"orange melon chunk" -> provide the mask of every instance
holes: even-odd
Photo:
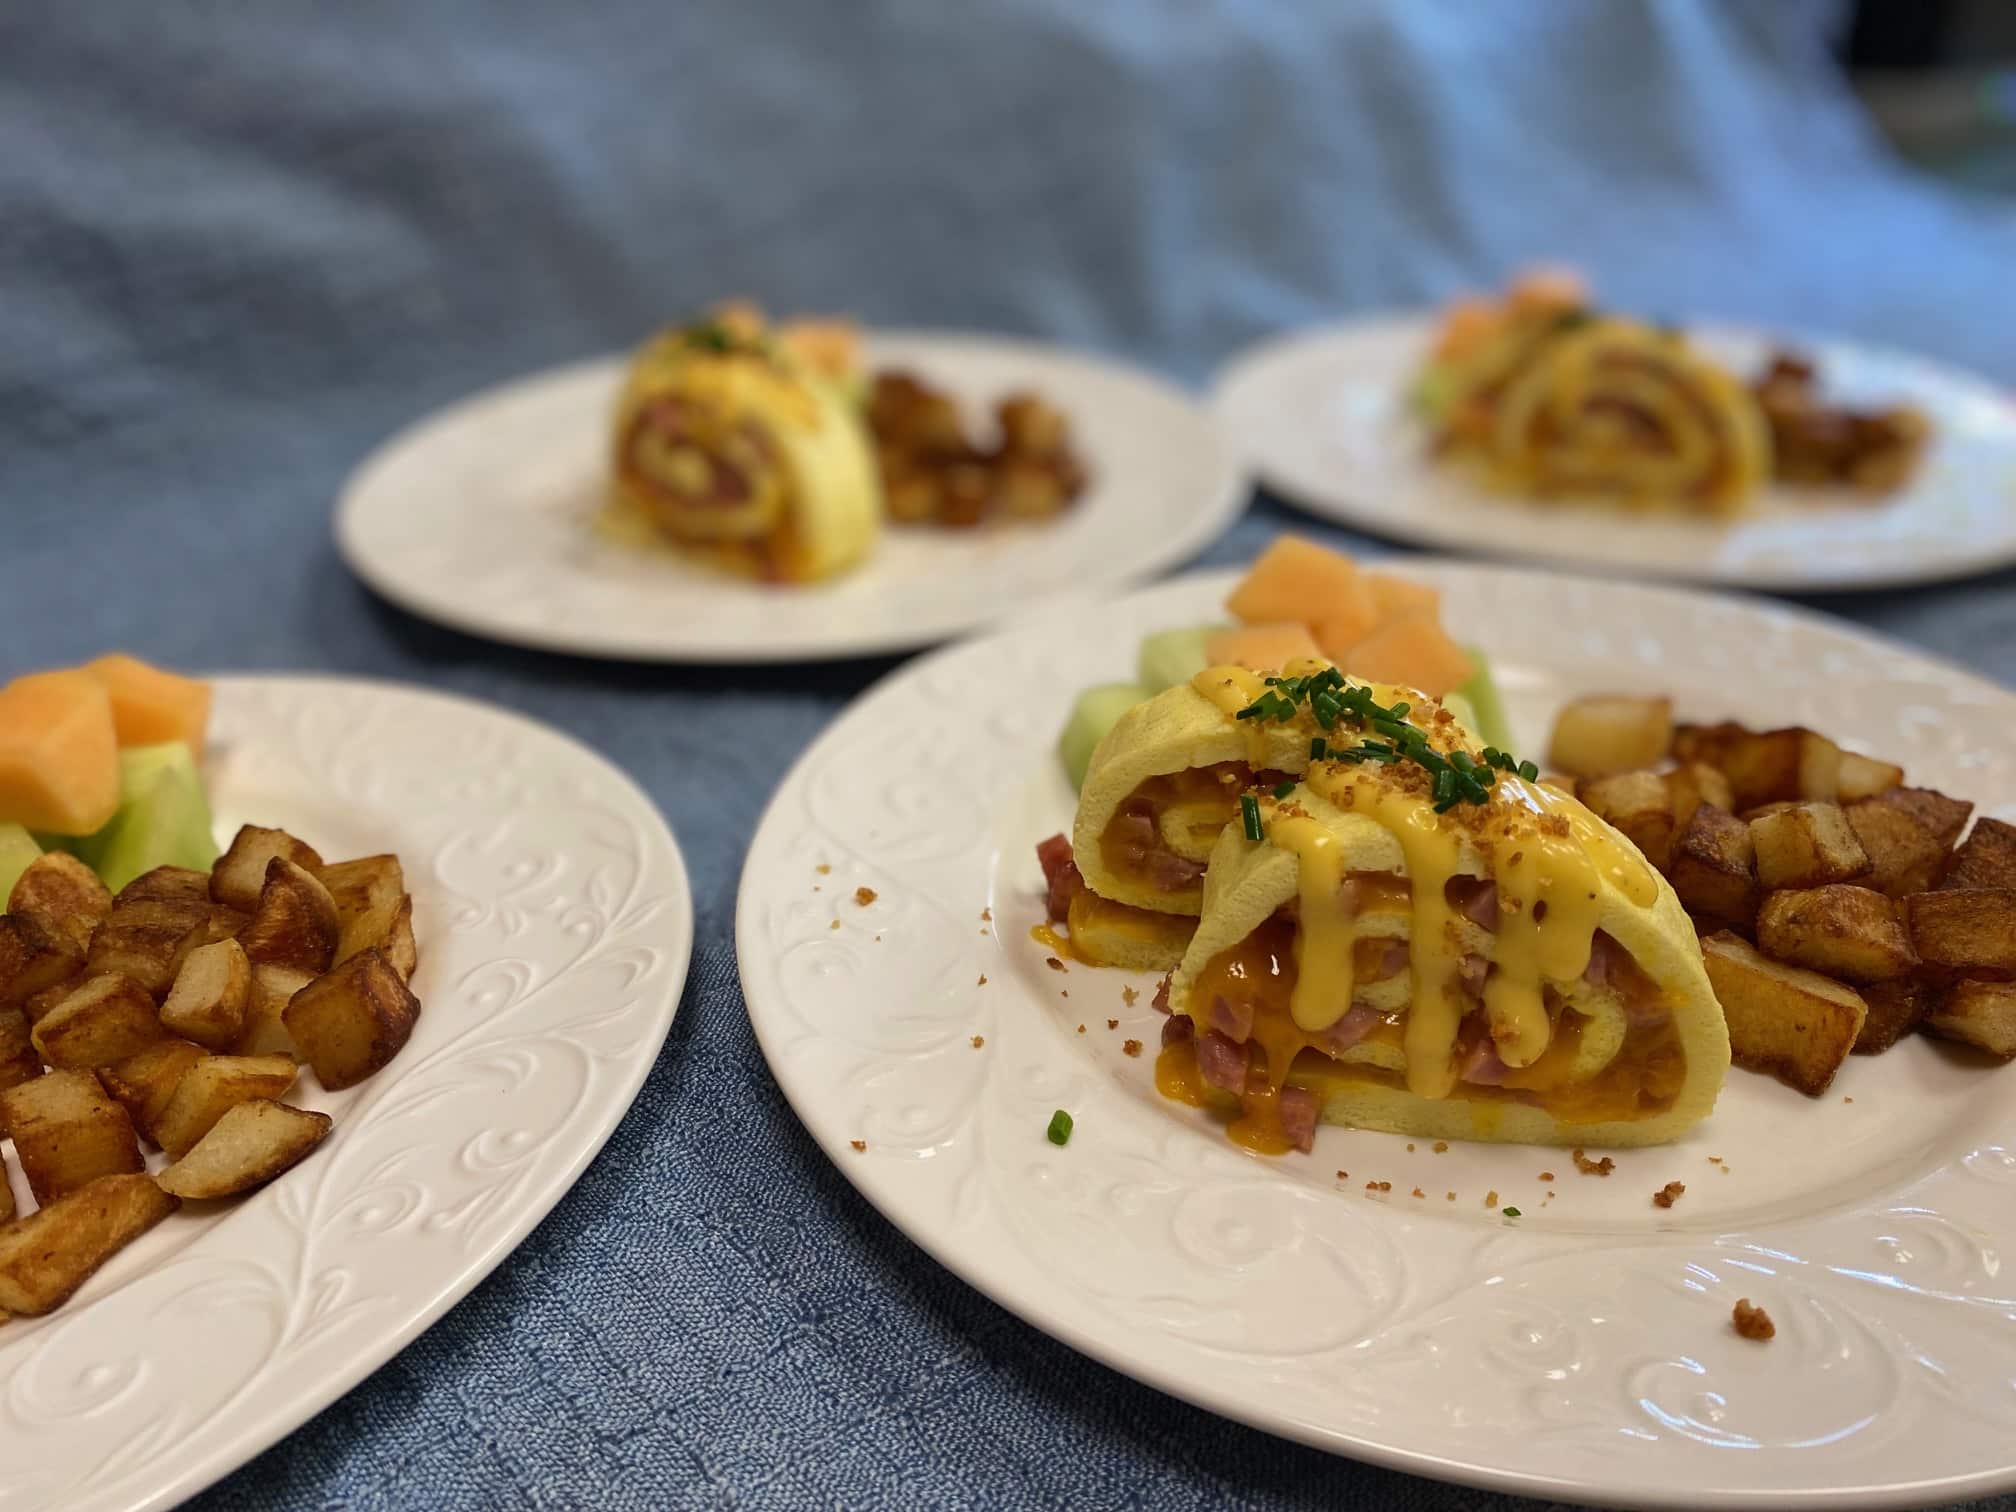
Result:
[[[188,746],[196,757],[201,758],[211,701],[211,687],[206,683],[167,672],[126,654],[113,653],[89,662],[82,670],[98,681],[109,695],[118,743],[121,747],[179,742]]]
[[[1319,658],[1322,653],[1307,627],[1300,623],[1276,623],[1239,626],[1219,631],[1206,640],[1204,649],[1207,665],[1238,665],[1255,671],[1278,672],[1287,662],[1300,658]]]
[[[1439,615],[1440,591],[1427,585],[1373,571],[1361,572],[1361,578],[1370,591],[1382,622],[1405,614],[1423,611]]]
[[[32,830],[71,836],[93,834],[114,816],[120,797],[118,750],[110,698],[101,683],[79,670],[26,675],[0,688],[0,820],[13,820]]]
[[[1362,621],[1368,631],[1379,618],[1370,590],[1362,583],[1358,569],[1349,557],[1307,539],[1285,535],[1276,539],[1259,557],[1226,601],[1226,608],[1240,620],[1257,625],[1298,621],[1310,625],[1327,621],[1336,623],[1342,633]]]
[[[1438,699],[1468,681],[1474,669],[1470,656],[1443,631],[1434,612],[1417,611],[1394,618],[1352,650],[1343,669],[1354,677],[1412,687]]]

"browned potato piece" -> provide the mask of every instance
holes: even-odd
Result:
[[[184,1074],[205,1055],[204,1048],[188,1040],[164,1039],[114,1065],[98,1068],[96,1074],[102,1086],[127,1112],[141,1136],[159,1145],[158,1124]]]
[[[108,973],[89,977],[36,1023],[30,1035],[43,1060],[55,1068],[85,1070],[123,1060],[165,1036],[152,995],[128,978]]]
[[[254,913],[236,939],[248,960],[254,964],[281,965],[317,973],[327,970],[333,960],[338,937],[337,909],[328,891],[314,875],[283,856],[269,861],[266,881]]]
[[[287,1030],[325,1088],[336,1090],[353,1085],[388,1064],[411,1036],[421,1005],[382,952],[372,948],[350,959],[296,993],[283,1014]]]
[[[249,922],[250,915],[225,905],[213,904],[209,910],[204,929],[204,943],[213,943],[227,939],[235,939]]]
[[[1961,834],[1973,809],[1971,801],[1954,799],[1931,789],[1896,787],[1888,790],[1867,801],[1891,805],[1910,815],[1932,833],[1943,851],[1950,851]]]
[[[1895,898],[1931,888],[1945,862],[1948,850],[1924,824],[1904,808],[1874,799],[1855,803],[1844,810],[1848,822],[1870,863],[1864,884]]]
[[[1733,803],[1733,795],[1727,779],[1716,769],[1699,762],[1681,764],[1664,776],[1676,834],[1687,827],[1696,809],[1704,802],[1729,811]]]
[[[1650,767],[1665,758],[1673,738],[1670,698],[1598,694],[1576,699],[1563,706],[1557,714],[1549,746],[1549,766],[1578,777],[1604,776]]]
[[[342,931],[338,952],[338,962],[375,942],[358,942],[359,925],[369,934],[371,920],[387,918],[407,891],[400,861],[395,855],[381,854],[325,865],[319,875],[336,906]]]
[[[253,969],[236,939],[226,939],[196,948],[188,955],[159,1014],[164,1029],[220,1052],[232,1048],[242,1034]]]
[[[179,1200],[163,1191],[146,1174],[112,1174],[100,1178],[0,1230],[0,1310],[26,1316],[45,1314],[65,1302],[107,1259],[179,1206]]]
[[[38,1202],[47,1203],[106,1174],[142,1171],[144,1165],[133,1126],[125,1109],[108,1096],[90,1072],[59,1070],[20,1084],[0,1094],[0,1123],[15,1143],[16,1155]]]
[[[244,1026],[236,1050],[243,1055],[283,1054],[300,1060],[293,1038],[285,1023],[284,1012],[293,995],[315,979],[313,974],[288,967],[261,965],[253,968]]]
[[[2004,1061],[2016,1059],[2016,983],[1964,980],[1953,985],[1933,1006],[1922,1022],[1926,1031],[1942,1038],[1968,1044]]]
[[[80,954],[88,950],[92,933],[110,912],[113,897],[94,871],[75,857],[58,850],[40,855],[18,878],[7,900],[8,913],[31,915],[46,926],[68,932]]]
[[[6,1228],[16,1216],[16,1205],[4,1157],[0,1157],[0,1232],[4,1232]],[[0,1311],[0,1322],[5,1322],[8,1315],[4,1311]]]
[[[42,1063],[32,1041],[29,1022],[22,1008],[0,1009],[0,1091],[42,1074]]]
[[[86,973],[80,972],[52,986],[30,996],[21,1003],[20,1007],[31,1027],[37,1023],[86,980]]]
[[[207,874],[190,869],[163,865],[143,874],[129,883],[115,897],[114,906],[137,903],[206,904],[209,900]]]
[[[1832,803],[1810,801],[1750,821],[1758,878],[1764,888],[1807,889],[1845,881],[1867,874],[1870,864],[1843,811]]]
[[[1909,930],[1929,980],[1948,983],[1961,978],[2004,981],[2016,977],[2016,890],[2000,888],[1967,888],[1915,894],[1904,899]]]
[[[243,825],[213,867],[208,880],[208,895],[215,901],[249,913],[257,907],[267,879],[270,861],[279,856],[311,872],[319,872],[324,864],[315,849],[282,830]]]
[[[277,1099],[285,1094],[298,1076],[298,1066],[287,1056],[211,1056],[200,1057],[182,1076],[158,1120],[156,1141],[170,1156],[179,1159],[207,1133],[231,1106],[255,1099]]]
[[[1725,930],[1701,941],[1708,975],[1726,1018],[1734,1063],[1747,1069],[1766,1072],[1811,1097],[1824,1092],[1857,1040],[1866,1015],[1866,1004],[1853,989],[1813,972],[1768,960],[1740,938]]]
[[[1550,787],[1571,797],[1579,797],[1580,780],[1567,774],[1548,773],[1539,778],[1538,785]]]
[[[1917,1028],[1932,1001],[1932,991],[1914,980],[1905,979],[1870,984],[1859,989],[1867,1007],[1867,1016],[1853,1048],[1856,1054],[1880,1054]]]
[[[1721,770],[1730,782],[1734,807],[1739,812],[1767,803],[1786,800],[1833,800],[1838,793],[1841,750],[1832,741],[1808,729],[1794,727],[1758,733],[1727,723],[1711,727],[1683,726],[1675,734],[1674,753],[1683,762],[1699,761]]]
[[[2016,827],[1984,815],[1976,823],[1966,839],[1954,853],[1939,885],[1943,888],[2016,887]]]
[[[256,1099],[231,1107],[187,1153],[155,1178],[163,1190],[184,1199],[215,1199],[246,1192],[279,1176],[313,1151],[329,1133],[333,1123],[327,1114],[305,1111],[267,1099]]]
[[[1843,750],[1840,757],[1836,800],[1844,804],[1875,796],[1902,784],[1903,767]]]
[[[1852,983],[1871,983],[1909,977],[1919,960],[1892,899],[1861,886],[1835,884],[1802,891],[1778,891],[1767,895],[1757,918],[1757,944],[1766,955]]]
[[[1676,823],[1668,783],[1661,774],[1650,771],[1633,771],[1585,780],[1580,786],[1580,801],[1624,834],[1660,872],[1667,870]]]
[[[128,888],[94,936],[85,969],[93,974],[116,973],[131,977],[159,1001],[167,992],[189,951],[206,942],[210,907],[207,902],[158,898],[127,899]]]
[[[1760,891],[1754,871],[1754,850],[1750,827],[1725,810],[1703,802],[1673,845],[1668,877],[1684,907],[1702,928],[1751,929]]]
[[[84,951],[68,931],[44,923],[31,914],[0,915],[0,1007],[14,1006],[78,973],[85,963]]]

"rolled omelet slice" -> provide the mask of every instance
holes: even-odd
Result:
[[[1308,1146],[1317,1120],[1427,1138],[1618,1147],[1670,1142],[1711,1111],[1730,1061],[1726,1029],[1690,923],[1669,885],[1622,836],[1566,794],[1498,771],[1487,802],[1435,806],[1427,770],[1411,763],[1355,763],[1316,761],[1285,799],[1261,799],[1263,840],[1232,825],[1216,841],[1203,887],[1203,914],[1170,988],[1171,1024],[1156,1076],[1165,1094],[1228,1112],[1233,1139],[1268,1152]]]
[[[718,319],[661,334],[638,352],[618,401],[612,433],[612,489],[603,522],[606,532],[630,544],[663,544],[731,571],[774,582],[811,582],[842,572],[862,559],[877,538],[882,511],[880,477],[861,423],[840,387],[758,326]]]
[[[1206,867],[1225,827],[1240,815],[1240,796],[1250,789],[1272,787],[1307,770],[1316,741],[1351,740],[1323,728],[1305,706],[1288,719],[1239,717],[1270,691],[1267,678],[1241,667],[1219,665],[1136,705],[1116,723],[1092,754],[1075,815],[1072,838],[1075,859],[1089,889],[1109,901],[1155,912],[1195,916],[1204,908]],[[1431,730],[1447,728],[1449,739],[1475,740],[1454,714],[1418,692],[1382,684],[1365,684],[1382,705],[1409,702],[1412,722]],[[1326,662],[1295,662],[1281,671],[1288,679],[1330,668]]]

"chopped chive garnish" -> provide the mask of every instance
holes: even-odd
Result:
[[[1438,805],[1446,803],[1456,796],[1456,777],[1453,769],[1445,767],[1435,773],[1432,791],[1433,797]]]
[[[1327,752],[1327,743],[1326,738],[1320,735],[1312,738],[1310,746],[1310,760],[1313,762],[1325,759]]]
[[[1046,1138],[1053,1144],[1061,1147],[1067,1145],[1073,1130],[1073,1117],[1065,1110],[1059,1109],[1054,1111],[1046,1130]]]
[[[1511,1218],[1516,1218],[1522,1216],[1521,1211],[1517,1206],[1507,1206],[1500,1210],[1503,1216]]]
[[[1258,842],[1265,838],[1257,799],[1252,793],[1241,794],[1240,803],[1244,833],[1249,841]]]
[[[1296,783],[1291,779],[1276,785],[1272,792],[1277,801],[1286,799],[1295,789]]]
[[[1539,769],[1535,763],[1529,760],[1520,762],[1517,768],[1517,774],[1523,779],[1529,782],[1533,782],[1537,780],[1540,774]]]

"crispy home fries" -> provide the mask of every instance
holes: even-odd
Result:
[[[410,897],[395,855],[327,863],[310,844],[281,830],[245,825],[219,856],[198,768],[210,698],[208,687],[120,656],[75,671],[34,675],[0,688],[0,1009],[0,1139],[0,1238],[0,1316],[44,1314],[61,1305],[102,1263],[187,1200],[235,1198],[279,1176],[313,1152],[330,1132],[330,1116],[288,1104],[304,1064],[328,1091],[352,1086],[387,1065],[408,1040],[421,1009],[408,984],[418,960]],[[17,1213],[9,1166],[18,1165],[33,1201]]]
[[[1825,1091],[1849,1053],[1880,1054],[1914,1031],[1929,1034],[2003,1061],[2016,1057],[2016,827],[1983,815],[1968,830],[1972,802],[1908,784],[1902,766],[1854,753],[1809,728],[1754,731],[1737,724],[1676,725],[1666,698],[1618,696],[1577,699],[1559,712],[1549,753],[1550,781],[1616,826],[1666,876],[1698,930],[1709,976],[1726,1017],[1735,1065],[1770,1073],[1810,1096]]]

